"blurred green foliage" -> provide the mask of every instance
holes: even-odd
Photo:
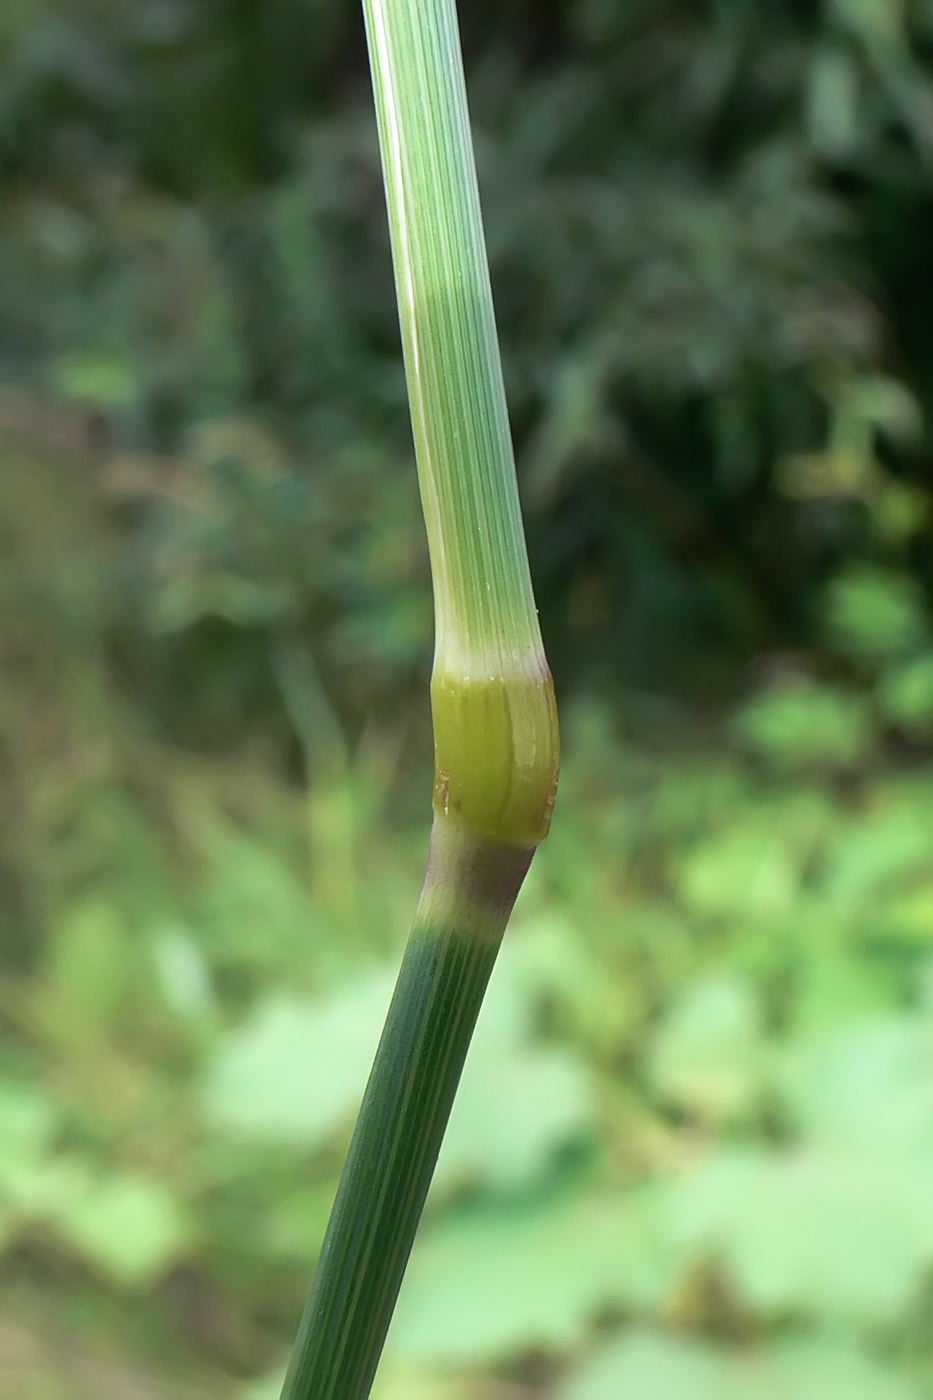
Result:
[[[933,207],[933,7],[921,0],[498,0],[460,0],[490,249],[542,621],[565,706],[569,759],[553,833],[537,860],[492,984],[378,1386],[379,1400],[699,1400],[709,1396],[919,1400],[933,1391],[933,562],[927,469],[933,402],[933,293],[926,236]],[[349,0],[8,0],[0,13],[0,1005],[0,1374],[10,1399],[274,1400],[424,867],[429,800],[431,614],[360,18]]]

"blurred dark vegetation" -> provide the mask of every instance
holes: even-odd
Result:
[[[915,1400],[933,1387],[933,768],[933,533],[929,476],[933,389],[933,5],[927,0],[461,0],[462,21],[495,291],[540,614],[567,721],[568,765],[555,832],[540,857],[495,983],[382,1380],[381,1400],[705,1400],[705,1396]],[[312,1266],[423,864],[430,783],[430,589],[413,465],[361,18],[351,0],[4,0],[0,33],[0,1372],[10,1400],[272,1396]]]

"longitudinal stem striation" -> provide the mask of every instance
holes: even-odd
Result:
[[[303,1319],[284,1395],[294,1400],[363,1400],[369,1393],[430,1182],[477,1015],[511,907],[530,862],[532,851],[494,845],[446,827],[434,832],[430,870],[358,1120],[311,1295]]]
[[[431,556],[436,618],[435,664],[432,685],[438,784],[435,806],[495,838],[532,846],[545,835],[556,785],[558,745],[556,711],[536,613],[523,532],[481,216],[454,0],[364,0],[382,153],[416,453]]]
[[[559,748],[556,708],[535,609],[522,526],[481,219],[454,0],[364,0],[419,477],[428,532],[436,610],[436,639],[432,694],[436,774],[430,862],[413,929],[359,1118],[283,1393],[283,1400],[367,1400],[479,1009],[508,918],[538,842],[547,834],[557,784]]]

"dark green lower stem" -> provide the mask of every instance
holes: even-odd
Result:
[[[337,1195],[311,1294],[302,1319],[281,1400],[367,1400],[421,1214],[480,1006],[511,909],[531,859],[532,851],[483,840],[440,821],[436,821],[427,878]]]

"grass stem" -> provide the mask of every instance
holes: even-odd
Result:
[[[369,1393],[419,1221],[479,1009],[507,920],[533,853],[472,836],[442,820],[435,823],[430,862],[423,893],[358,1120],[312,1290],[299,1332],[282,1400],[364,1400]]]
[[[437,624],[432,695],[436,774],[431,855],[422,897],[354,1136],[282,1400],[367,1400],[425,1200],[482,998],[507,921],[536,845],[547,833],[557,782],[559,742],[553,691],[538,625],[524,540],[482,225],[454,0],[363,0],[373,77],[415,445],[431,560]]]

